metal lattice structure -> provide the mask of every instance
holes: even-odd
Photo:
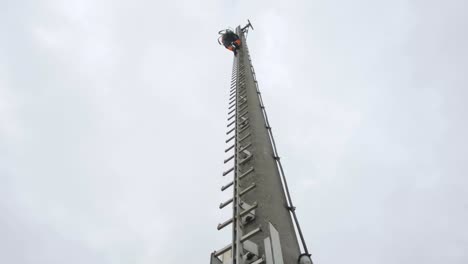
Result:
[[[234,58],[228,111],[227,140],[228,146],[225,151],[229,156],[223,162],[231,166],[222,175],[226,177],[232,177],[232,181],[221,187],[222,191],[232,190],[232,198],[220,204],[220,209],[232,205],[232,218],[218,225],[218,231],[232,225],[232,240],[230,244],[212,253],[211,258],[211,264],[276,264],[311,263],[310,256],[297,219],[294,207],[292,203],[283,169],[265,109],[252,64],[246,40],[246,33],[251,26],[250,22],[245,28],[237,27],[236,33],[240,38],[242,44]],[[299,235],[303,254],[299,245],[297,235]]]

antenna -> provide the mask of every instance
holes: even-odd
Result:
[[[253,31],[254,29],[249,19],[246,20],[248,20],[248,24],[242,28],[241,29],[242,32],[245,33],[246,37],[248,34],[248,32],[249,26]]]

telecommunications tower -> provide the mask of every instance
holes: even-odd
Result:
[[[253,28],[250,22],[244,27],[237,27],[235,32],[241,41],[241,45],[237,50],[237,54],[234,58],[228,112],[228,118],[226,147],[227,158],[223,161],[230,166],[221,174],[230,179],[229,183],[221,187],[221,191],[232,191],[232,198],[221,203],[219,207],[225,210],[232,207],[232,217],[218,225],[217,229],[232,228],[232,239],[226,246],[215,251],[211,255],[210,264],[312,264],[311,258],[298,222],[285,177],[260,92],[246,41],[246,37],[249,28]]]

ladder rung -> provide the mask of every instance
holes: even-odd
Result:
[[[249,169],[245,172],[240,175],[242,176],[239,176],[239,180],[243,180],[241,179],[248,175],[255,170],[254,169],[252,166],[250,169]],[[221,191],[223,191],[230,187],[235,183],[233,181],[223,186],[221,186]]]
[[[242,137],[239,141],[239,144],[241,142],[251,135],[251,133],[246,134],[243,138]]]
[[[230,161],[230,160],[234,158],[234,155],[233,155],[228,158],[224,160],[224,163],[226,163]]]
[[[232,122],[227,125],[227,127],[229,127],[234,124],[236,120],[233,120]]]
[[[255,202],[251,207],[245,210],[240,213],[240,217],[243,217],[245,215],[258,207],[258,204]],[[218,225],[217,229],[220,230],[233,222],[233,217],[225,222]]]
[[[251,126],[248,124],[242,128],[239,132],[239,134],[243,132],[248,128]]]
[[[236,129],[236,127],[234,127],[227,132],[226,131],[226,135],[228,135]]]
[[[239,195],[242,196],[252,190],[256,187],[256,184],[254,183],[248,187],[240,192]],[[220,204],[219,208],[221,209],[228,205],[229,204],[233,201],[233,198],[231,198],[225,202]]]
[[[239,195],[242,196],[249,192],[255,188],[256,188],[256,183],[252,183],[250,186],[241,191]]]
[[[231,181],[231,182],[226,185],[225,185],[221,187],[221,191],[223,191],[227,189],[228,188],[233,185],[233,181]]]
[[[249,112],[247,111],[245,112],[240,115],[239,114],[239,118],[241,118],[247,114]]]
[[[214,252],[214,256],[217,257],[221,255],[230,250],[232,246],[230,245],[232,244],[230,244],[226,246],[221,249]]]
[[[240,106],[246,103],[247,101],[248,100],[243,100],[243,101],[239,103],[239,107]]]
[[[240,242],[243,242],[247,240],[258,233],[261,232],[261,228],[257,228],[255,229],[243,236],[242,237],[240,240]]]
[[[248,106],[249,105],[245,105],[241,110],[238,111],[241,112],[247,108]]]
[[[234,115],[230,115],[232,116],[228,117],[227,121],[228,119],[228,121],[235,117],[235,113]]]
[[[231,198],[225,202],[220,204],[219,207],[221,210],[223,208],[232,202],[234,200]]]
[[[228,170],[224,172],[223,171],[223,176],[225,176],[234,170],[234,167],[233,167]]]
[[[249,174],[254,171],[254,167],[251,167],[250,169],[245,172],[241,175],[240,174],[239,179],[241,179]]]
[[[242,112],[247,106],[248,105],[244,106],[243,108],[238,107],[241,109],[239,112]]]
[[[250,169],[243,173],[239,176],[239,180],[240,180],[254,171],[254,167],[251,167]],[[229,183],[228,184],[221,187],[221,191],[223,191],[227,189],[228,188],[233,185],[233,181]]]
[[[235,147],[235,145],[233,145],[231,146],[226,149],[225,148],[225,153],[229,151]]]
[[[246,149],[252,145],[253,144],[249,143],[248,144],[241,148],[239,151],[240,152],[244,151]]]
[[[231,104],[233,105],[230,105],[228,109],[230,109],[234,107],[235,106],[237,105],[235,104]]]
[[[235,108],[231,110],[228,112],[228,116],[229,115],[235,111],[236,109]]]
[[[235,135],[233,135],[233,136],[225,141],[227,143],[228,143],[235,138]]]

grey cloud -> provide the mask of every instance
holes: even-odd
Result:
[[[216,224],[229,217],[229,212],[220,212],[216,206],[229,195],[218,191],[225,180],[221,177],[226,103],[232,56],[216,44],[216,31],[226,26],[234,26],[250,18],[256,27],[249,37],[249,47],[304,230],[316,263],[415,263],[465,263],[467,259],[468,232],[464,225],[468,218],[465,188],[467,167],[466,114],[466,37],[462,34],[467,25],[464,1],[396,1],[389,3],[362,0],[358,2],[332,1],[298,1],[288,4],[277,1],[216,1],[164,3],[151,1],[82,1],[62,3],[58,1],[4,3],[0,13],[0,41],[0,261],[7,263],[177,263],[181,255],[190,256],[194,263],[208,262],[209,253],[229,242],[229,232],[216,232]]]

